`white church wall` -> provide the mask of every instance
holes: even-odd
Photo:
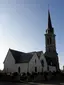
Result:
[[[9,50],[4,61],[4,72],[13,72],[14,70],[14,63],[15,61],[10,51]]]
[[[42,70],[42,68],[40,60],[39,60],[37,55],[36,52],[30,61],[28,65],[28,68],[30,73],[35,72],[35,67],[37,67],[37,72],[41,72]],[[36,62],[35,63],[35,61],[36,61]]]
[[[18,64],[15,64],[16,72],[18,72],[18,68],[20,67],[20,73],[27,73],[28,69],[28,63],[22,63]]]
[[[18,68],[20,67],[20,73],[24,73],[23,72],[27,73],[28,63],[23,63],[17,64],[19,63],[15,64],[15,60],[10,51],[8,51],[7,55],[4,62],[4,72],[8,73],[9,72],[13,73],[14,72],[18,72]]]

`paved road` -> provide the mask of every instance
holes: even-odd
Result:
[[[18,83],[6,82],[5,83],[1,82],[0,81],[0,85],[64,85],[64,83],[54,84],[45,84],[35,83],[29,82],[31,83]]]

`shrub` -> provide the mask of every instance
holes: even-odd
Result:
[[[20,78],[21,80],[26,81],[27,80],[27,76],[24,72]]]
[[[19,73],[15,72],[14,71],[13,76],[18,76],[18,74]]]
[[[31,75],[28,71],[27,74],[27,76],[30,76]]]
[[[26,72],[25,74],[23,71],[22,76],[26,76]]]

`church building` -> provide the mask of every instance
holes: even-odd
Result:
[[[28,73],[37,72],[35,73],[41,72],[45,72],[46,71],[47,72],[52,71],[50,72],[56,71],[54,72],[59,71],[59,65],[58,54],[56,50],[56,42],[55,37],[56,35],[54,33],[54,28],[52,26],[50,14],[49,9],[48,12],[48,26],[46,30],[45,37],[45,44],[46,48],[45,46],[46,49],[44,54],[43,51],[37,51],[39,52],[34,51],[36,52],[31,52],[27,53],[18,51],[17,50],[9,49],[4,61],[4,72],[9,73],[17,72],[20,73],[25,73],[30,72]]]

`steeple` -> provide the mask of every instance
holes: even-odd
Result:
[[[58,71],[59,69],[58,55],[56,50],[56,40],[55,40],[54,28],[52,27],[52,23],[51,22],[50,12],[48,8],[48,26],[46,30],[46,34],[45,34],[45,46],[46,46],[45,56],[47,58],[47,60],[49,60],[49,61],[46,62],[49,62],[48,66],[50,66],[51,65],[51,61],[53,66],[55,66],[56,67],[56,71]],[[48,59],[48,58],[50,58]],[[50,60],[49,59],[50,59]]]
[[[50,14],[49,8],[48,10],[48,26],[46,32],[46,33],[50,33],[54,34],[54,30],[52,26]]]
[[[48,29],[51,29],[52,27],[51,19],[50,14],[49,8],[48,10]]]

